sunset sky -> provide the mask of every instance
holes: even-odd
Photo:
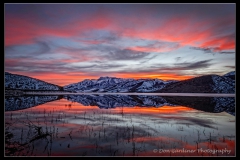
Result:
[[[61,86],[81,81],[85,79],[97,79],[102,76],[125,78],[157,78],[165,80],[174,79],[180,80],[207,74],[215,74],[222,75],[230,71],[235,70],[235,50],[236,28],[236,4],[5,4],[5,17],[4,30],[5,48],[4,52],[5,58],[5,71],[12,73],[24,75],[40,79]]]

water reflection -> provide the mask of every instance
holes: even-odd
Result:
[[[5,99],[5,111],[11,111],[24,109],[34,107],[48,102],[57,100],[63,98],[63,96],[12,96],[14,97],[10,96],[11,97],[6,96]]]
[[[32,107],[49,102],[50,101],[57,100],[63,98],[73,102],[77,102],[85,106],[97,106],[100,108],[104,108],[129,107],[137,106],[142,107],[151,107],[174,106],[185,106],[206,112],[211,112],[216,113],[225,111],[230,114],[235,115],[235,97],[193,97],[173,96],[175,97],[167,96],[163,97],[157,96],[132,95],[67,95],[65,96],[41,96],[7,97],[5,99],[5,111],[10,111],[28,108]]]
[[[106,96],[91,96],[81,97],[81,101],[77,97],[64,96],[64,99],[50,102],[34,107],[22,110],[5,112],[5,154],[12,156],[110,156],[235,156],[235,117],[225,112],[218,113],[205,112],[177,104],[181,100],[177,99],[173,104],[168,102],[173,100],[168,97],[160,97],[159,101],[155,96],[132,97],[128,96]],[[206,151],[225,150],[225,148],[231,152],[217,153],[211,153]],[[193,152],[179,152],[182,150],[192,150]],[[116,99],[108,103],[106,99]],[[134,101],[134,104],[129,103]],[[99,106],[103,107],[100,110]]]

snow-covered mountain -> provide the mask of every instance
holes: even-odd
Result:
[[[213,85],[212,84],[213,92],[216,93],[235,93],[235,79],[231,79],[233,78],[229,77],[233,75],[224,76],[212,75]]]
[[[180,81],[173,80],[165,81],[158,79],[137,79],[139,80],[132,79],[128,79],[112,77],[101,77],[98,79],[85,79],[84,81],[72,84],[62,87],[52,84],[33,78],[25,76],[13,74],[5,72],[5,89],[35,90],[61,90],[79,92],[108,92],[112,93],[123,92],[136,92],[140,93],[153,92],[180,93],[235,93],[235,70],[222,76],[216,75],[208,75],[197,77],[191,79]]]
[[[186,80],[181,81],[174,83],[167,84],[164,88],[156,92],[169,93],[235,93],[235,72],[231,72],[224,75],[225,76],[213,75],[206,75]]]
[[[30,90],[63,90],[63,88],[59,86],[45,82],[44,81],[29,77],[21,75],[13,74],[6,72],[5,73],[5,89],[13,89]]]
[[[132,79],[127,79],[111,77],[101,77],[97,80],[93,80],[87,79],[81,82],[76,83],[68,85],[63,87],[65,91],[66,90],[80,92],[120,92],[156,92],[177,93],[175,92],[182,93],[235,93],[235,70],[222,76],[216,75],[208,75],[197,77],[191,79],[180,81],[173,80],[165,81],[158,79],[140,79],[136,80]]]
[[[63,87],[65,91],[66,90],[74,91],[79,92],[153,92],[157,90],[164,88],[166,84],[177,82],[175,81],[165,81],[157,79],[141,79],[137,80],[131,79],[127,79],[111,77],[100,77],[99,79],[95,80],[91,80],[87,79],[81,82],[68,85]]]
[[[9,97],[5,97],[5,111],[11,111],[20,110],[36,106],[52,101],[57,100],[62,98],[62,96],[16,96],[12,97],[13,96]]]
[[[172,97],[168,96],[164,97],[157,96],[137,95],[67,95],[62,98],[64,98],[73,102],[77,102],[85,106],[97,106],[100,108],[109,109],[107,108],[126,107],[132,107],[136,106],[141,107],[151,107],[174,106],[184,106],[207,112],[212,112],[216,113],[225,111],[229,113],[230,114],[235,115],[235,98],[231,97],[184,97],[180,96],[178,97],[176,96]]]

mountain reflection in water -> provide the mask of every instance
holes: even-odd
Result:
[[[131,95],[67,95],[65,96],[33,96],[5,97],[5,111],[10,111],[29,108],[52,101],[57,100],[64,98],[68,100],[73,102],[77,102],[85,106],[97,106],[100,108],[104,108],[127,107],[139,106],[140,107],[151,107],[174,106],[184,106],[203,111],[216,113],[225,111],[230,114],[235,115],[235,97],[199,97],[167,96],[163,97],[159,96]]]
[[[58,96],[40,97],[41,96],[21,97],[5,97],[5,155],[10,156],[235,156],[235,117],[235,98],[229,98],[191,97],[166,97],[152,96],[88,95],[72,95],[62,97]],[[180,152],[184,150],[189,150],[189,152]]]

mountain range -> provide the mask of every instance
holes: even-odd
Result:
[[[133,79],[129,79],[110,77],[100,77],[99,79],[95,80],[85,79],[85,80],[81,82],[68,85],[63,87],[65,91],[66,90],[70,90],[78,92],[113,92],[111,93],[118,92],[152,92],[160,90],[166,86],[167,84],[176,82],[178,81],[165,81],[158,79],[139,79],[137,80]]]
[[[175,80],[165,81],[158,79],[140,79],[136,80],[132,79],[127,79],[111,77],[101,77],[96,80],[85,79],[84,81],[68,85],[63,87],[65,91],[66,90],[78,92],[107,92],[111,93],[122,92],[135,92],[142,93],[147,92],[170,93],[235,93],[235,70],[222,76],[216,75],[209,75],[201,76],[186,80],[178,81]]]
[[[44,91],[48,90],[59,91],[84,92],[106,92],[110,93],[125,92],[131,92],[144,93],[148,92],[167,93],[235,93],[235,70],[222,76],[216,75],[206,75],[193,78],[186,80],[179,81],[175,80],[164,81],[160,79],[128,79],[112,77],[101,77],[98,79],[86,79],[80,82],[67,85],[62,87],[57,85],[52,84],[33,78],[21,75],[13,74],[5,72],[5,89],[33,90],[38,91]]]

